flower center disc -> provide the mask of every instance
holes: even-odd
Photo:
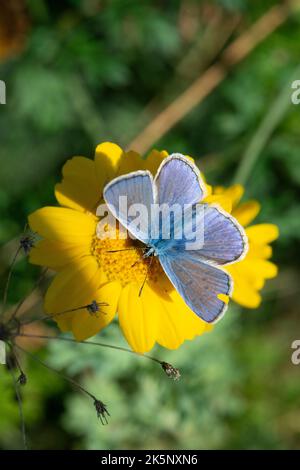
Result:
[[[119,231],[117,228],[117,236],[113,239],[111,238],[99,239],[96,234],[93,239],[92,248],[92,253],[96,258],[100,267],[106,274],[108,281],[119,281],[123,286],[133,281],[142,284],[147,274],[148,281],[157,282],[159,277],[164,273],[157,257],[152,258],[143,258],[143,249],[145,246],[140,242],[129,238],[123,239],[118,238]]]

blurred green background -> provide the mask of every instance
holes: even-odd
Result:
[[[63,380],[24,357],[23,362],[30,383],[22,390],[30,447],[36,449],[125,449],[130,448],[189,449],[216,448],[279,449],[300,447],[300,368],[291,363],[291,342],[300,337],[299,321],[300,179],[300,106],[292,105],[290,100],[292,77],[300,79],[300,12],[296,2],[237,0],[198,1],[192,0],[61,0],[0,0],[0,77],[7,85],[7,105],[0,105],[0,276],[3,289],[10,260],[29,213],[40,206],[54,204],[53,186],[60,178],[62,164],[73,155],[92,156],[97,142],[112,140],[126,147],[161,110],[171,103],[213,64],[227,46],[272,9],[285,17],[242,62],[230,68],[227,76],[212,93],[158,140],[153,141],[153,147],[195,155],[210,184],[229,184],[240,178],[246,187],[246,197],[258,199],[263,205],[258,220],[279,224],[281,236],[274,246],[274,259],[281,269],[277,279],[267,282],[261,307],[255,310],[242,309],[232,303],[227,315],[213,333],[184,344],[179,350],[170,352],[158,348],[152,353],[180,368],[183,378],[178,382],[170,381],[156,365],[130,354],[55,341],[50,344],[26,344],[41,358],[79,380],[108,405],[111,417],[108,427],[101,426],[88,399],[70,388]],[[22,448],[17,405],[9,373],[0,365],[0,449]],[[10,291],[10,303],[15,303],[32,287],[40,271],[23,259],[17,264]],[[125,345],[116,322],[99,336],[114,344]],[[41,311],[40,296],[34,296],[30,313]],[[51,325],[37,327],[39,334]]]

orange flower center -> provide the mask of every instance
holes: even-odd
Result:
[[[100,267],[105,271],[108,281],[119,281],[123,286],[132,281],[142,284],[146,276],[148,281],[157,282],[161,276],[165,276],[164,272],[157,258],[153,257],[143,258],[143,249],[145,246],[140,242],[129,238],[123,239],[118,238],[119,231],[117,228],[117,236],[113,240],[112,238],[100,239],[95,234],[92,244],[92,253],[96,258]]]

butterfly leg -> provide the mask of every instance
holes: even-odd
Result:
[[[143,289],[148,278],[149,272],[151,268],[152,263],[154,258],[153,254],[151,257],[150,255],[150,261],[147,267],[147,272],[142,285],[139,292],[139,297],[141,296]]]

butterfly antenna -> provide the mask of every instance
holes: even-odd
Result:
[[[140,259],[136,260],[132,265],[131,268],[133,268],[138,264],[143,261]]]
[[[123,249],[115,250],[109,250],[106,252],[111,253],[115,253],[124,251],[128,251],[140,249],[141,250],[145,250],[145,248],[143,247],[132,247]]]
[[[142,292],[144,288],[146,282],[148,278],[151,267],[154,257],[153,254],[150,258],[150,261],[147,267],[147,271],[142,285],[139,292],[139,298],[142,294]]]
[[[22,398],[19,389],[19,384],[18,384],[13,371],[13,366],[12,362],[8,359],[8,369],[11,375],[15,392],[18,404],[20,420],[21,427],[21,431],[24,448],[26,450],[28,450],[27,438],[25,421],[24,417],[23,408]]]

